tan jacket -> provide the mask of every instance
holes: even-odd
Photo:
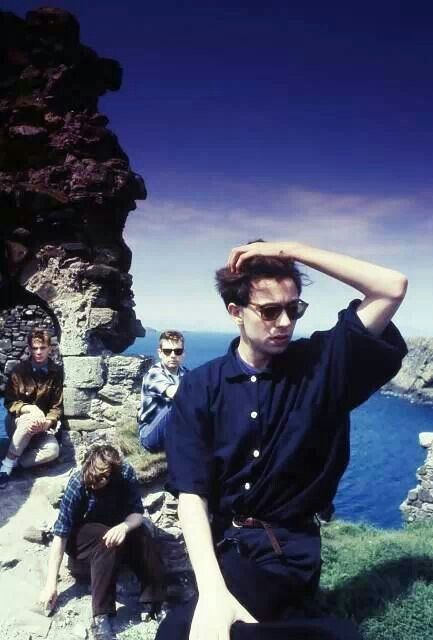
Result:
[[[21,362],[12,371],[6,385],[4,404],[14,419],[21,415],[23,405],[36,405],[44,412],[46,419],[52,421],[53,428],[63,414],[63,377],[62,368],[49,359],[47,364],[49,373],[34,373],[32,367],[31,360]]]

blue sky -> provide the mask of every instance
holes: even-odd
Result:
[[[82,41],[100,54],[119,60],[125,70],[122,90],[105,96],[100,103],[136,171],[144,177],[150,195],[129,218],[124,235],[133,252],[133,272],[137,314],[145,325],[166,328],[230,330],[231,325],[213,289],[213,271],[224,263],[231,247],[255,238],[295,240],[347,253],[405,271],[410,279],[409,293],[396,318],[405,335],[433,335],[433,288],[431,274],[433,237],[432,188],[433,110],[433,4],[425,2],[306,2],[235,0],[143,3],[135,0],[92,2],[60,0],[44,4],[70,9],[80,21]],[[314,283],[303,294],[311,305],[300,329],[302,334],[332,325],[337,312],[354,296],[350,288],[310,271]],[[42,2],[4,0],[2,8],[22,14]]]

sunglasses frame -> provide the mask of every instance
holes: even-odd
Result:
[[[179,356],[183,355],[184,351],[184,348],[160,348],[161,351],[164,355],[168,356],[172,355],[173,352],[175,354],[173,355]],[[181,351],[180,352],[180,353],[177,352]]]
[[[247,306],[257,310],[259,314],[261,319],[266,322],[273,322],[277,321],[283,312],[284,310],[288,316],[290,320],[297,320],[301,318],[304,314],[309,305],[309,304],[301,299],[291,301],[285,305],[280,305],[276,303],[269,303],[262,305],[255,303],[250,302]],[[281,309],[275,317],[271,318],[265,318],[266,310],[270,308]],[[297,314],[290,313],[290,307],[296,305],[300,305],[300,309]]]

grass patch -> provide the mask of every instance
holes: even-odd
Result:
[[[134,468],[137,474],[138,480],[142,483],[151,483],[157,479],[165,475],[167,471],[166,457],[164,453],[159,453],[153,454],[145,451],[139,444],[137,427],[135,423],[131,422],[118,427],[116,434],[118,445],[126,461],[130,463]]]
[[[323,567],[319,600],[322,609],[329,614],[354,620],[358,625],[364,640],[431,640],[433,625],[433,538],[431,525],[420,523],[398,531],[377,529],[364,525],[355,525],[336,521],[322,529],[323,551]],[[126,630],[120,640],[152,640],[156,628],[143,624]]]
[[[433,620],[433,539],[431,525],[423,524],[411,525],[402,530],[381,530],[366,526],[336,522],[323,528],[322,534],[323,546],[322,556],[324,560],[321,583],[320,602],[325,611],[338,616],[354,619],[359,625],[365,640],[408,640],[431,640]]]

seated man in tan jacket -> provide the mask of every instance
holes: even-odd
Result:
[[[0,488],[6,488],[13,469],[20,462],[21,467],[29,467],[55,460],[59,454],[59,445],[54,434],[63,412],[63,382],[62,369],[49,358],[51,350],[51,338],[48,330],[31,330],[28,339],[28,343],[31,353],[31,359],[19,363],[13,370],[7,383],[5,393],[5,406],[8,411],[6,418],[6,431],[11,439],[8,451],[0,466]]]

